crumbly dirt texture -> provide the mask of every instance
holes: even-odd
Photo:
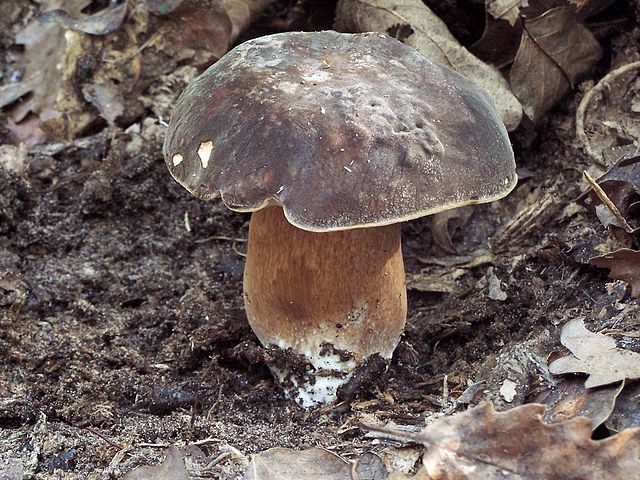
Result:
[[[403,248],[409,288],[409,314],[405,333],[386,372],[363,372],[341,402],[308,413],[285,399],[264,361],[272,358],[250,330],[242,305],[242,276],[249,215],[230,212],[219,202],[207,203],[193,197],[169,176],[161,152],[165,129],[152,108],[143,108],[120,124],[94,123],[81,137],[65,142],[48,142],[27,150],[20,172],[0,166],[0,460],[17,459],[37,478],[121,478],[135,467],[158,463],[169,444],[193,445],[194,452],[212,459],[231,451],[199,478],[239,479],[251,454],[277,445],[297,449],[322,445],[349,459],[368,451],[381,451],[385,446],[366,437],[360,421],[422,426],[430,419],[491,398],[499,410],[523,403],[547,388],[546,357],[554,351],[564,351],[558,340],[562,324],[581,316],[590,330],[610,329],[620,346],[640,353],[640,337],[623,335],[639,329],[640,310],[626,283],[607,278],[607,272],[588,263],[590,257],[622,247],[638,249],[638,233],[629,235],[616,228],[606,229],[594,213],[575,202],[586,188],[582,172],[594,166],[575,141],[574,119],[584,88],[569,94],[535,129],[512,135],[520,179],[517,188],[502,201],[466,208],[444,223],[456,253],[442,245],[442,222],[426,217],[403,226]],[[609,59],[638,50],[640,34],[630,26],[616,28],[607,45]],[[13,34],[25,13],[7,8],[0,29],[0,50],[4,59],[16,54]],[[167,111],[186,83],[160,75],[142,93],[160,92]],[[517,386],[509,403],[499,392],[508,373]],[[0,113],[0,144],[10,145],[8,116]],[[269,33],[285,21],[258,24],[254,34]],[[485,383],[458,403],[452,402],[479,380]],[[327,27],[326,13],[314,9],[318,28]],[[597,79],[609,71],[608,59],[597,66]],[[3,79],[12,73],[5,63]]]

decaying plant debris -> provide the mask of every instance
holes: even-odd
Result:
[[[471,467],[496,468],[518,478],[543,478],[556,460],[512,455],[507,465],[497,453],[506,448],[538,449],[542,445],[559,445],[567,465],[581,466],[581,453],[588,452],[599,478],[625,478],[638,468],[639,384],[636,357],[640,355],[639,254],[640,4],[609,0],[512,2],[341,0],[337,2],[268,0],[134,0],[113,2],[84,0],[0,1],[0,478],[117,478],[138,479],[271,478],[263,472],[305,472],[304,465],[328,471],[323,478],[490,478],[495,470],[464,477]],[[191,197],[172,181],[163,164],[161,146],[173,103],[188,82],[237,43],[256,36],[288,30],[333,28],[351,31],[377,29],[479,80],[493,78],[491,95],[501,104],[514,146],[520,183],[505,200],[403,225],[409,306],[407,327],[388,372],[363,372],[344,399],[308,413],[283,398],[266,365],[275,353],[261,346],[247,324],[242,303],[242,276],[249,218]],[[483,432],[495,422],[505,426],[490,446]],[[473,441],[453,448],[461,432]]]

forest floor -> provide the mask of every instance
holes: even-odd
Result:
[[[143,93],[145,109],[125,96],[124,112],[136,112],[119,122],[90,122],[80,137],[9,151],[19,165],[4,169],[0,150],[0,456],[21,464],[27,478],[119,478],[137,466],[158,462],[169,445],[192,445],[192,453],[212,459],[226,453],[202,478],[238,478],[251,454],[276,446],[298,449],[322,445],[349,460],[366,451],[385,452],[386,443],[370,440],[359,424],[364,421],[416,426],[489,398],[500,410],[537,399],[544,385],[547,356],[562,349],[558,333],[568,320],[582,318],[591,331],[607,330],[622,348],[640,352],[640,337],[624,333],[640,331],[640,309],[626,283],[606,277],[608,272],[589,263],[592,257],[624,247],[637,248],[638,235],[603,225],[596,214],[577,200],[588,188],[582,172],[603,173],[575,139],[577,104],[594,82],[584,82],[562,100],[534,129],[513,136],[520,182],[505,200],[465,209],[438,223],[427,217],[403,225],[403,241],[409,304],[407,327],[388,370],[349,403],[318,411],[305,411],[285,399],[259,354],[261,347],[243,312],[242,279],[249,215],[229,211],[219,202],[205,203],[193,197],[171,178],[162,159],[163,125],[178,94],[190,78],[164,74],[150,80]],[[640,52],[640,30],[628,23],[605,40],[605,56],[596,67],[595,80]],[[34,8],[2,4],[0,44],[5,60],[15,51],[15,37]],[[6,111],[0,118],[0,144],[12,145],[15,130]],[[512,394],[505,396],[504,381],[516,383]]]

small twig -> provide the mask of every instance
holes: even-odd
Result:
[[[580,103],[576,112],[576,135],[586,152],[593,160],[602,165],[605,166],[601,153],[595,152],[591,146],[584,129],[584,122],[586,110],[595,95],[601,93],[613,80],[622,75],[636,69],[640,69],[640,61],[636,61],[617,68],[613,70],[606,75],[592,88],[585,94]]]
[[[236,241],[233,241],[231,248],[234,253],[244,258],[248,257],[247,256],[247,254],[238,250],[236,245]]]
[[[443,382],[442,403],[442,409],[446,408],[449,402],[449,393],[448,376],[446,373],[443,378]]]
[[[111,446],[119,450],[123,450],[126,448],[125,447],[119,444],[114,442],[97,430],[91,427],[84,427],[85,429],[86,430],[95,435],[99,437]]]
[[[109,63],[118,64],[127,62],[131,60],[142,53],[142,51],[149,47],[159,39],[166,33],[162,29],[153,35],[137,48],[134,50],[118,58],[112,59],[103,59],[104,63]]]
[[[634,229],[627,221],[616,206],[610,199],[604,191],[600,186],[591,176],[587,171],[584,171],[585,178],[592,188],[598,197],[605,205],[615,217],[619,224],[624,228],[627,233],[633,233]]]
[[[230,241],[240,243],[246,243],[248,239],[242,238],[236,238],[227,236],[223,236],[217,235],[219,236],[212,236],[201,239],[195,240],[194,243],[204,243],[213,240]]]
[[[220,439],[215,438],[211,437],[208,437],[208,438],[189,443],[189,445],[194,445],[198,446],[199,445],[204,445],[214,443],[219,443]]]

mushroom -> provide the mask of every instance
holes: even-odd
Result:
[[[244,299],[248,321],[263,345],[289,352],[288,361],[270,365],[287,394],[305,408],[335,400],[339,388],[351,379],[354,371],[378,355],[388,361],[397,345],[406,320],[407,304],[400,236],[402,222],[460,206],[493,201],[505,196],[516,184],[515,163],[508,135],[486,91],[452,70],[432,62],[399,41],[377,33],[347,34],[326,31],[281,33],[251,40],[236,47],[189,85],[177,101],[164,144],[164,155],[171,175],[190,192],[205,201],[220,197],[228,209],[252,213],[244,278]]]

